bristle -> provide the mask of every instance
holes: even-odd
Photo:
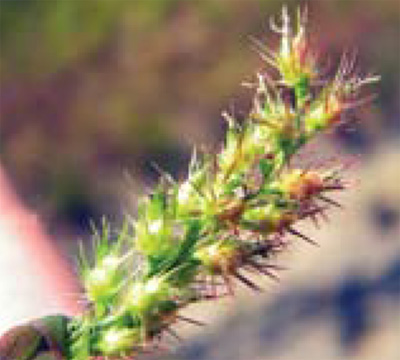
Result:
[[[318,194],[318,198],[323,201],[330,204],[331,205],[332,205],[339,208],[344,208],[342,207],[344,206],[339,203],[325,196],[320,194],[319,196]]]
[[[291,227],[286,228],[286,230],[293,235],[299,237],[309,243],[316,246],[319,246],[319,244],[310,238],[303,234]]]
[[[258,272],[266,276],[275,280],[275,281],[279,281],[280,279],[276,274],[268,270],[268,268],[272,268],[270,266],[266,265],[262,265],[252,260],[250,260],[249,262],[248,260],[248,265]]]
[[[206,326],[206,324],[200,321],[190,318],[180,315],[176,315],[177,320],[178,319],[197,326],[202,327]]]
[[[316,228],[319,229],[320,229],[320,224],[318,220],[317,215],[316,213],[309,215],[309,217],[313,223]]]
[[[172,337],[176,340],[181,343],[182,341],[183,343],[183,340],[181,336],[174,330],[169,327],[167,327],[163,330],[166,332]]]
[[[235,277],[243,283],[253,290],[259,292],[263,290],[259,287],[253,282],[241,274],[237,272],[236,272],[232,275]]]
[[[324,186],[323,192],[327,191],[335,191],[344,190],[345,188],[346,187],[342,184],[339,184],[335,185],[328,185]]]

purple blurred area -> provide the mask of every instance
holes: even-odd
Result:
[[[246,113],[251,94],[239,85],[264,66],[252,48],[249,37],[253,36],[275,47],[277,39],[268,29],[268,17],[278,14],[284,2],[262,0],[0,0],[0,132],[1,164],[24,203],[40,216],[58,246],[69,256],[76,253],[78,238],[89,238],[90,222],[98,223],[104,214],[117,226],[124,212],[135,212],[135,198],[154,185],[158,176],[152,161],[178,178],[183,177],[193,143],[214,146],[223,138],[222,109],[233,109],[237,114]],[[379,95],[373,103],[351,114],[352,126],[342,127],[329,138],[329,150],[361,155],[361,164],[353,172],[360,180],[359,190],[343,197],[346,208],[342,215],[333,214],[330,225],[320,232],[310,229],[321,244],[319,249],[300,248],[297,255],[281,261],[292,275],[284,275],[282,285],[267,292],[264,305],[252,305],[248,316],[223,319],[212,342],[196,332],[196,341],[177,354],[180,359],[229,360],[284,359],[371,359],[396,360],[400,354],[393,342],[399,329],[400,189],[400,100],[400,6],[397,0],[323,0],[317,1],[286,1],[292,11],[306,3],[309,9],[310,32],[328,72],[333,72],[343,50],[357,50],[359,71],[379,73],[383,80],[372,89]],[[238,341],[244,343],[242,351],[232,352]],[[229,337],[232,328],[242,329]],[[228,303],[221,308],[238,306]]]

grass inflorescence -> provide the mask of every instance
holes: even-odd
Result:
[[[254,90],[251,109],[245,118],[237,119],[234,114],[223,112],[227,125],[226,138],[218,153],[194,151],[185,180],[177,181],[167,174],[162,174],[159,183],[150,195],[139,200],[136,220],[127,218],[123,227],[114,239],[107,223],[94,237],[94,261],[88,261],[83,254],[80,260],[80,270],[88,308],[83,315],[74,319],[70,327],[71,335],[70,356],[72,360],[103,357],[110,358],[132,358],[137,354],[156,348],[165,334],[174,335],[173,324],[183,321],[199,325],[198,321],[179,315],[182,308],[193,303],[235,294],[235,286],[239,282],[256,291],[261,288],[250,274],[255,272],[274,279],[279,268],[273,261],[276,254],[284,250],[293,238],[300,238],[311,243],[316,242],[296,229],[296,223],[309,218],[316,222],[323,217],[327,208],[338,205],[331,197],[331,193],[347,188],[338,167],[301,168],[293,166],[293,159],[303,147],[320,134],[331,130],[344,121],[347,110],[364,104],[370,97],[360,98],[359,91],[363,86],[378,80],[376,76],[361,76],[355,73],[355,57],[351,54],[344,54],[333,77],[324,77],[320,70],[319,58],[310,46],[307,30],[307,14],[299,10],[293,23],[284,7],[278,23],[272,19],[270,28],[280,36],[280,47],[274,51],[258,41],[253,41],[256,49],[271,71],[258,72],[247,86]]]

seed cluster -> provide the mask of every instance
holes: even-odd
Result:
[[[264,61],[272,67],[273,75],[261,71],[249,85],[254,90],[253,105],[246,119],[237,119],[233,114],[223,113],[227,126],[226,139],[220,150],[214,154],[194,151],[186,179],[178,182],[163,172],[159,184],[150,195],[139,201],[137,220],[128,220],[114,240],[106,223],[101,232],[95,234],[93,263],[81,256],[81,272],[87,303],[87,311],[73,322],[71,328],[71,359],[80,360],[92,357],[129,358],[158,346],[164,335],[177,336],[172,328],[174,322],[185,321],[196,325],[200,322],[180,316],[180,309],[189,304],[235,293],[235,285],[240,282],[254,290],[260,290],[259,285],[247,275],[253,271],[274,279],[279,268],[273,261],[276,254],[285,249],[293,236],[315,243],[310,238],[296,230],[295,225],[301,220],[310,219],[316,222],[323,218],[328,207],[338,204],[328,197],[329,193],[346,187],[337,168],[309,169],[293,167],[293,157],[319,133],[333,128],[343,120],[345,111],[365,103],[369,98],[359,98],[359,90],[363,85],[376,81],[377,77],[355,75],[355,58],[350,55],[344,55],[333,78],[323,78],[319,71],[318,57],[311,49],[307,35],[305,12],[298,11],[296,22],[293,27],[287,10],[283,7],[280,27],[271,19],[271,27],[281,38],[279,50],[273,51],[257,41],[253,42]]]

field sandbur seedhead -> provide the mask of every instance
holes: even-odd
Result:
[[[332,192],[345,189],[346,185],[339,170],[328,165],[316,168],[295,167],[293,159],[299,154],[303,147],[321,133],[332,129],[345,119],[344,113],[349,109],[365,104],[371,97],[360,98],[359,92],[362,87],[378,80],[375,76],[360,76],[355,73],[355,56],[344,54],[339,63],[337,73],[331,78],[322,78],[319,69],[318,59],[308,40],[306,11],[299,10],[293,22],[285,6],[279,20],[271,18],[271,29],[280,36],[280,47],[275,51],[255,40],[257,49],[267,66],[272,66],[275,71],[270,75],[265,71],[259,72],[252,83],[248,84],[254,91],[252,106],[247,116],[239,121],[234,114],[223,113],[227,126],[226,138],[218,153],[211,153],[194,151],[186,179],[174,180],[169,174],[162,174],[159,184],[152,193],[139,201],[137,220],[127,218],[122,229],[114,236],[106,224],[100,233],[95,233],[94,260],[90,261],[81,255],[81,273],[88,305],[84,314],[74,319],[70,328],[71,334],[70,359],[77,360],[91,357],[128,358],[155,346],[166,336],[174,336],[173,325],[180,320],[199,325],[197,320],[181,317],[180,310],[188,304],[234,294],[236,284],[241,283],[253,290],[259,291],[260,287],[250,274],[255,272],[275,279],[280,268],[274,262],[276,256],[288,246],[293,239],[302,239],[314,244],[314,240],[296,230],[296,223],[308,219],[317,222],[326,218],[325,211],[330,207],[339,205],[329,196]]]

